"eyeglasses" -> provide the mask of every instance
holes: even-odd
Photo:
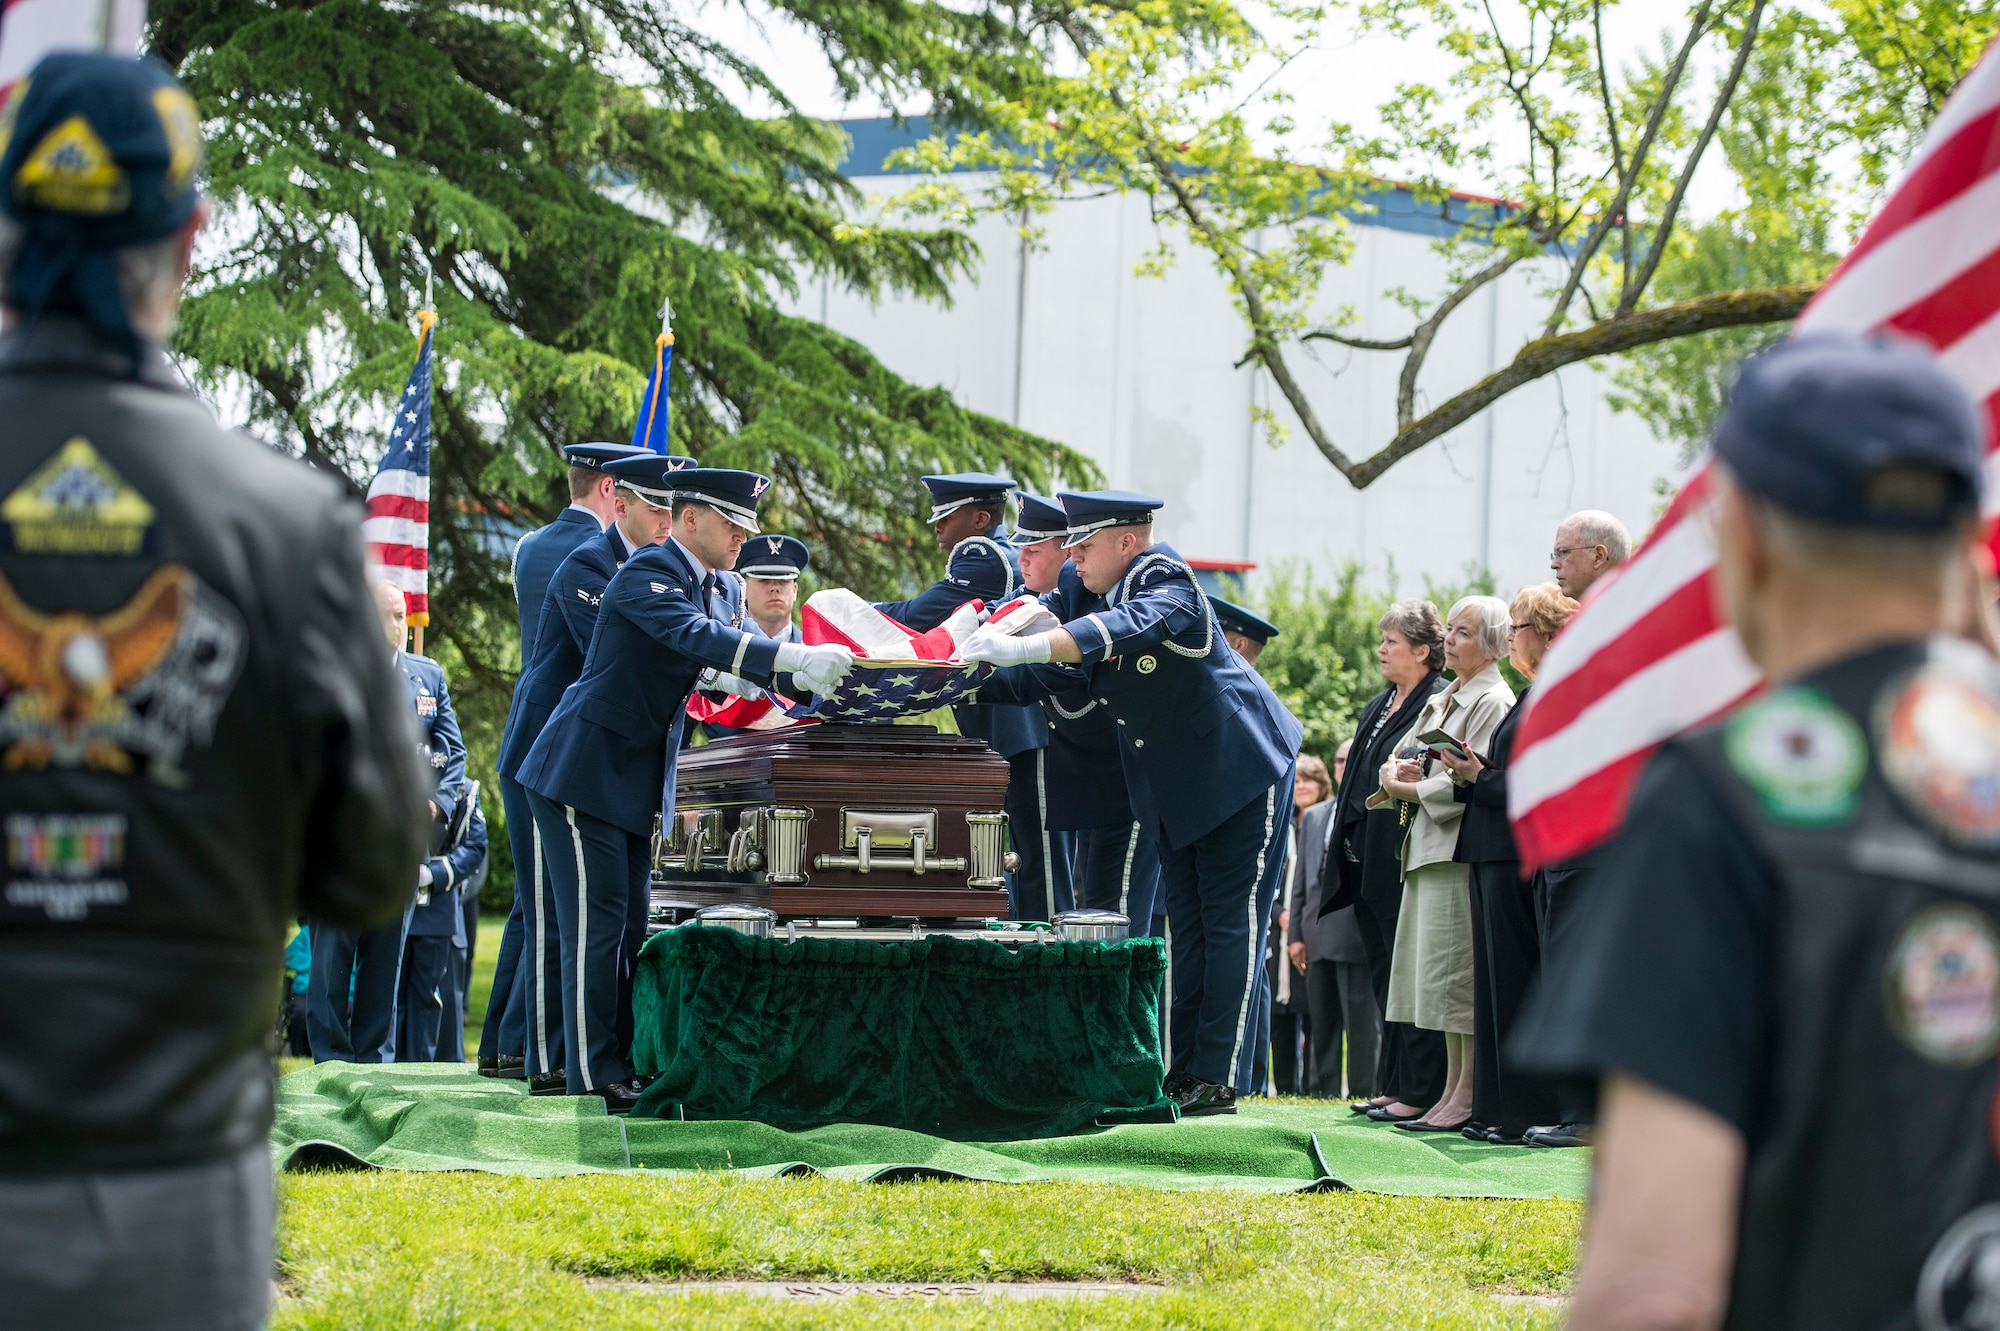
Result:
[[[1587,546],[1575,547],[1555,546],[1549,554],[1552,561],[1558,562],[1566,558],[1569,554],[1584,550],[1604,548],[1602,543],[1596,543]]]
[[[1528,623],[1511,623],[1509,626],[1509,636],[1532,629],[1534,626]]]

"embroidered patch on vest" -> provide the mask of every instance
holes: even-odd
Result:
[[[8,878],[4,891],[5,904],[16,909],[40,911],[50,919],[68,921],[85,919],[93,906],[120,906],[130,898],[127,883],[115,875],[124,867],[127,821],[123,814],[14,814],[5,819]]]
[[[1968,1331],[1993,1325],[1990,1314],[2000,1303],[2000,1204],[1988,1203],[1962,1214],[1933,1246],[1920,1271],[1915,1301],[1916,1324],[1922,1331]]]
[[[77,435],[63,445],[0,503],[0,517],[9,527],[14,550],[26,554],[98,555],[127,556],[140,554],[156,516],[153,506],[115,471],[86,439]]]
[[[1917,670],[1900,688],[1884,694],[1874,719],[1884,777],[1912,812],[1955,846],[1982,849],[2000,848],[2000,698],[1987,681],[1939,661]]]
[[[1928,1061],[1946,1067],[1967,1067],[1991,1057],[2000,1047],[2000,935],[1984,912],[1957,902],[1941,902],[1923,908],[1903,925],[1891,950],[1884,977],[1885,1003],[1890,1024],[1902,1042]]]
[[[1795,688],[1779,691],[1738,711],[1728,722],[1724,748],[1730,764],[1754,790],[1766,814],[1781,822],[1812,826],[1834,825],[1851,817],[1857,805],[1859,788],[1867,767],[1867,741],[1857,723],[1816,689]]]

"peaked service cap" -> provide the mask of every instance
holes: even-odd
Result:
[[[593,470],[604,470],[604,463],[649,451],[629,445],[606,442],[588,442],[568,445],[563,450],[563,456],[570,466]]]
[[[775,580],[796,580],[809,565],[809,550],[803,541],[789,535],[773,534],[755,536],[744,543],[735,566],[735,571],[747,577]]]
[[[748,471],[695,467],[673,473],[674,499],[698,501],[715,510],[754,536],[758,531],[758,507],[772,482],[768,477]]]
[[[932,497],[933,508],[927,522],[936,523],[952,512],[971,504],[1003,502],[1017,484],[1012,478],[988,473],[957,473],[948,475],[928,475],[920,478]]]
[[[661,455],[643,447],[605,461],[599,469],[615,478],[619,485],[657,507],[665,507],[671,504],[677,492],[677,487],[671,478],[679,473],[697,468],[695,459],[673,455]]]
[[[1068,523],[1065,549],[1079,544],[1095,531],[1116,526],[1146,525],[1152,522],[1156,511],[1165,505],[1161,499],[1123,490],[1106,490],[1089,492],[1062,492],[1058,495]]]
[[[1069,523],[1061,506],[1053,500],[1022,492],[1018,495],[1019,515],[1011,543],[1018,547],[1032,545],[1048,540],[1066,536]]]
[[[1208,596],[1218,621],[1225,630],[1237,633],[1261,644],[1280,634],[1281,630],[1274,624],[1239,605],[1217,597]]]

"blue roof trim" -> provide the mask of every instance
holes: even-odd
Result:
[[[1441,238],[1454,235],[1466,224],[1487,221],[1498,209],[1503,216],[1514,211],[1509,205],[1455,194],[1441,201],[1422,201],[1409,186],[1385,182],[1363,194],[1367,207],[1347,211],[1347,216],[1357,224]],[[888,167],[886,161],[893,152],[914,146],[932,135],[927,117],[918,116],[899,121],[887,117],[834,121],[849,137],[852,146],[840,165],[844,174],[851,178],[914,174],[906,169]],[[959,136],[954,132],[946,131],[948,144]]]

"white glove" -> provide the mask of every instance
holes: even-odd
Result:
[[[429,865],[426,861],[418,866],[417,879],[417,885],[419,889],[429,888],[435,882]]]
[[[805,686],[818,694],[829,694],[837,684],[853,667],[854,655],[849,649],[835,645],[813,646],[786,642],[778,647],[774,664],[775,672],[792,674]]]
[[[960,660],[968,662],[989,662],[997,666],[1007,666],[1050,662],[1052,658],[1052,643],[1048,633],[1020,637],[989,634],[968,642],[960,651]]]
[[[710,668],[704,672],[700,682],[700,688],[725,692],[744,699],[756,699],[764,696],[764,691],[758,686],[736,675]]]

